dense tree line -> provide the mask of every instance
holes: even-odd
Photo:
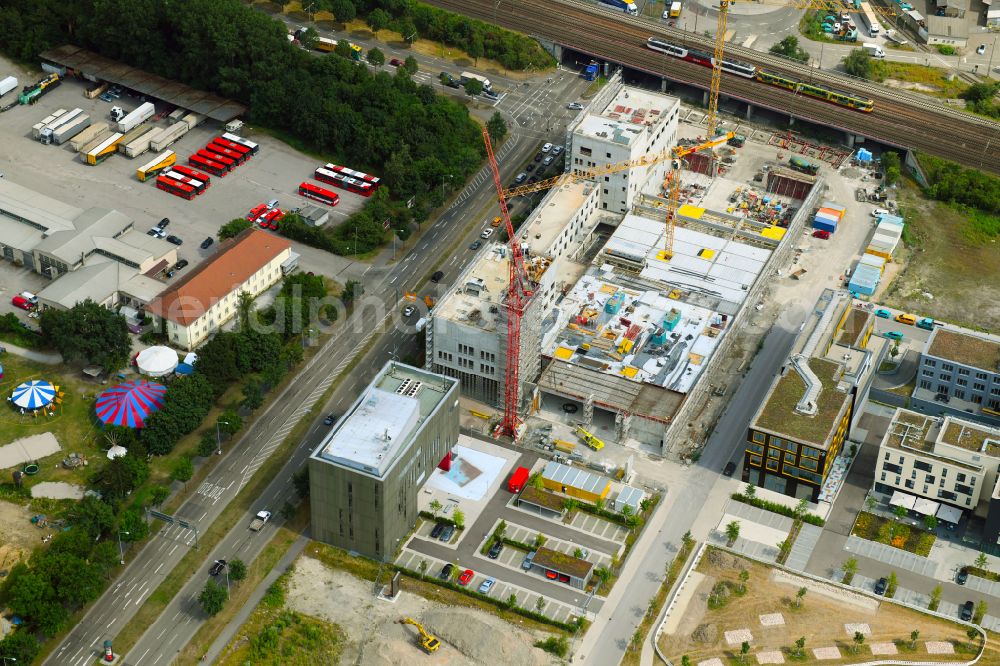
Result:
[[[1000,178],[975,169],[967,168],[943,159],[921,154],[918,159],[929,181],[929,185],[924,192],[936,200],[965,205],[995,216],[1000,215]]]
[[[131,350],[131,341],[124,317],[96,303],[89,298],[67,310],[48,308],[42,312],[39,321],[44,340],[58,351],[66,361],[81,361],[100,365],[111,372],[125,365]]]
[[[181,5],[163,0],[10,0],[0,12],[0,49],[19,60],[30,61],[47,48],[69,42],[154,73],[248,104],[250,122],[278,130],[302,147],[333,156],[334,161],[383,176],[391,195],[382,205],[391,210],[391,223],[399,229],[424,218],[444,196],[442,185],[458,185],[481,164],[484,154],[480,133],[465,107],[412,80],[409,68],[372,73],[369,68],[334,54],[320,57],[288,44],[284,24],[235,0],[188,0]],[[352,242],[333,243],[333,252],[354,251],[354,233],[371,241],[358,245],[359,253],[376,246],[386,237],[381,226],[385,216],[369,214],[366,209],[346,222]],[[438,16],[435,10],[413,8],[413,20],[451,34],[484,34],[485,26],[461,17]],[[484,43],[507,42],[515,38],[497,33]]]

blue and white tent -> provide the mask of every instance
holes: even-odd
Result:
[[[15,406],[25,409],[38,409],[46,406],[54,400],[56,392],[55,388],[50,382],[39,380],[34,380],[23,383],[14,389],[11,396],[11,400]]]

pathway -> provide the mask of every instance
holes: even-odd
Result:
[[[29,360],[50,365],[62,364],[63,360],[60,354],[56,352],[29,350],[7,342],[0,342],[0,351],[5,351],[12,354],[23,357]]]

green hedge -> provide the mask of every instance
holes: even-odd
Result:
[[[748,497],[741,493],[732,493],[731,499],[759,508],[784,515],[793,519],[799,519],[806,523],[821,527],[825,525],[825,520],[818,516],[806,513],[799,516],[794,508],[789,507],[779,503],[770,501],[755,497]]]
[[[454,520],[441,516],[437,516],[429,511],[419,511],[418,515],[423,518],[435,522],[453,526],[459,529],[465,529],[458,527]]]

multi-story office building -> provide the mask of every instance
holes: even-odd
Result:
[[[842,450],[849,434],[856,405],[865,397],[882,343],[876,349],[872,343],[874,315],[860,304],[854,303],[847,293],[826,290],[811,313],[794,345],[791,356],[771,385],[749,428],[742,480],[784,494],[816,502],[838,455]]]
[[[997,485],[1000,462],[1000,430],[950,416],[929,416],[899,407],[881,441],[875,472],[874,491],[890,496],[891,503],[910,508],[924,515],[935,515],[952,523],[958,523],[963,515],[975,515],[986,519],[986,534],[983,543],[995,545],[1000,534],[1000,490]]]
[[[379,560],[392,556],[400,539],[415,525],[418,511],[417,494],[421,486],[457,442],[459,431],[458,382],[454,379],[390,360],[309,457],[310,495],[313,536],[318,540]]]
[[[911,398],[911,406],[920,412],[940,415],[949,414],[979,421],[996,426],[1000,425],[1000,337],[971,331],[950,325],[935,327],[927,341],[921,357],[917,378],[917,383]]]

